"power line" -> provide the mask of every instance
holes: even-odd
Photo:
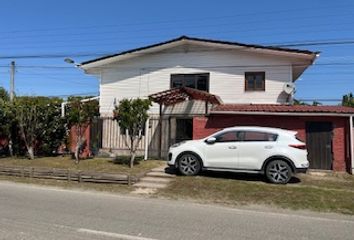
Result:
[[[208,28],[213,27],[220,29],[221,26],[231,26],[233,27],[238,26],[245,27],[247,30],[241,30],[238,27],[238,32],[251,32],[256,30],[258,31],[264,29],[274,29],[274,26],[266,28],[262,27],[262,29],[257,28],[252,30],[247,24],[253,24],[278,22],[281,21],[282,23],[291,20],[297,20],[298,16],[293,17],[291,18],[287,16],[285,19],[269,19],[246,21],[239,21],[236,23],[230,23],[230,22],[214,24],[204,24],[194,25],[190,23],[182,28],[186,31],[189,29],[204,29]],[[106,31],[100,27],[94,32],[91,31],[87,32],[82,32],[78,33],[77,31],[69,34],[57,33],[38,34],[22,35],[16,36],[17,38],[21,40],[25,38],[42,37],[51,37],[66,36],[64,37],[73,36],[77,36],[81,37],[83,36],[92,35],[97,36],[97,34],[123,33],[131,33],[129,32],[137,33],[146,32],[150,33],[154,31],[161,33],[161,30],[170,30],[172,27],[159,28],[145,29],[147,28],[137,29],[122,30],[110,31]],[[338,21],[338,14],[328,15],[330,14],[322,14],[320,15],[313,15],[306,17],[302,17],[301,20],[308,19],[310,20],[319,18],[324,17],[327,19],[332,16],[336,17]],[[315,25],[309,25],[312,26],[325,26],[336,25],[332,22],[330,23],[323,23]],[[7,39],[13,41],[15,36],[1,36],[0,39],[2,40]],[[301,27],[305,27],[310,26],[307,24],[302,24],[292,28],[293,29]],[[339,17],[352,16],[351,11],[347,14],[341,14]],[[345,23],[342,21],[340,26],[347,24],[351,25],[354,23]]]
[[[0,59],[20,59],[33,58],[31,59],[38,58],[62,58],[70,56],[71,57],[87,57],[110,55],[115,54],[111,52],[100,52],[102,53],[94,52],[82,52],[80,53],[71,53],[52,54],[48,53],[37,55],[33,54],[25,55],[18,55],[0,56]],[[272,47],[280,47],[303,46],[309,46],[314,45],[318,46],[323,45],[341,45],[354,44],[354,39],[350,39],[346,40],[342,40],[320,41],[316,41],[318,42],[312,41],[294,42],[291,44],[281,44],[279,43],[276,45],[263,44]],[[210,52],[219,51],[221,50],[198,50],[201,52]],[[224,50],[231,50],[234,48],[226,48]],[[137,53],[129,53],[132,54],[139,54]],[[168,52],[168,54],[170,53],[174,53],[172,52]],[[180,52],[175,52],[178,53]]]
[[[48,28],[34,29],[25,31],[21,30],[17,30],[4,32],[0,32],[0,34],[14,33],[25,32],[40,32],[44,31],[46,32],[55,30],[55,31],[59,30],[78,29],[76,28],[85,29],[91,29],[109,27],[136,26],[156,24],[164,24],[169,23],[184,22],[189,23],[192,21],[203,21],[208,20],[225,19],[239,17],[254,16],[255,14],[260,15],[258,14],[267,15],[272,15],[276,13],[293,13],[299,11],[303,11],[310,10],[313,14],[313,7],[308,8],[296,8],[277,10],[269,11],[251,12],[243,14],[239,14],[224,16],[219,16],[215,17],[211,16],[199,18],[187,18],[176,20],[154,21],[146,21],[133,23],[119,24],[102,25],[80,26],[75,27],[69,26],[57,28]],[[324,6],[316,7],[317,11],[321,9],[335,9],[339,8],[342,9],[346,7],[353,6],[351,5],[337,5],[332,6]],[[329,14],[325,17],[330,16]],[[298,18],[298,16],[295,17]],[[334,15],[337,16],[339,15]]]

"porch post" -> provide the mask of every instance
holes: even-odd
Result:
[[[159,104],[159,151],[158,156],[160,160],[162,157],[162,105],[164,104],[160,103]]]

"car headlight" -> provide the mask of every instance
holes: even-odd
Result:
[[[171,148],[174,148],[179,146],[185,143],[185,141],[181,141],[181,142],[176,143],[172,145],[171,144]]]

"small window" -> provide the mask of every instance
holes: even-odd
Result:
[[[277,137],[277,134],[263,132],[249,131],[245,131],[244,134],[243,141],[276,141]]]
[[[265,91],[265,72],[246,72],[245,75],[245,91]]]
[[[239,134],[241,132],[229,131],[231,132],[222,133],[216,136],[215,135],[216,141],[217,142],[230,142],[241,141],[242,139]]]
[[[199,74],[172,74],[171,77],[171,88],[182,87],[187,87],[209,92],[209,73],[201,73]]]

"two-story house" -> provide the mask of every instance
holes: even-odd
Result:
[[[149,97],[155,102],[150,110],[150,118],[146,125],[144,138],[139,148],[146,157],[165,156],[169,145],[181,140],[202,138],[224,127],[240,125],[252,125],[276,127],[297,130],[300,137],[308,143],[311,166],[318,169],[343,170],[351,168],[353,159],[353,139],[351,129],[353,109],[336,106],[293,106],[294,83],[316,58],[318,53],[305,50],[290,49],[186,37],[186,35],[176,39],[84,62],[79,66],[88,74],[96,75],[100,80],[100,113],[103,120],[101,149],[123,153],[126,148],[118,126],[111,119],[114,107],[123,98]]]

